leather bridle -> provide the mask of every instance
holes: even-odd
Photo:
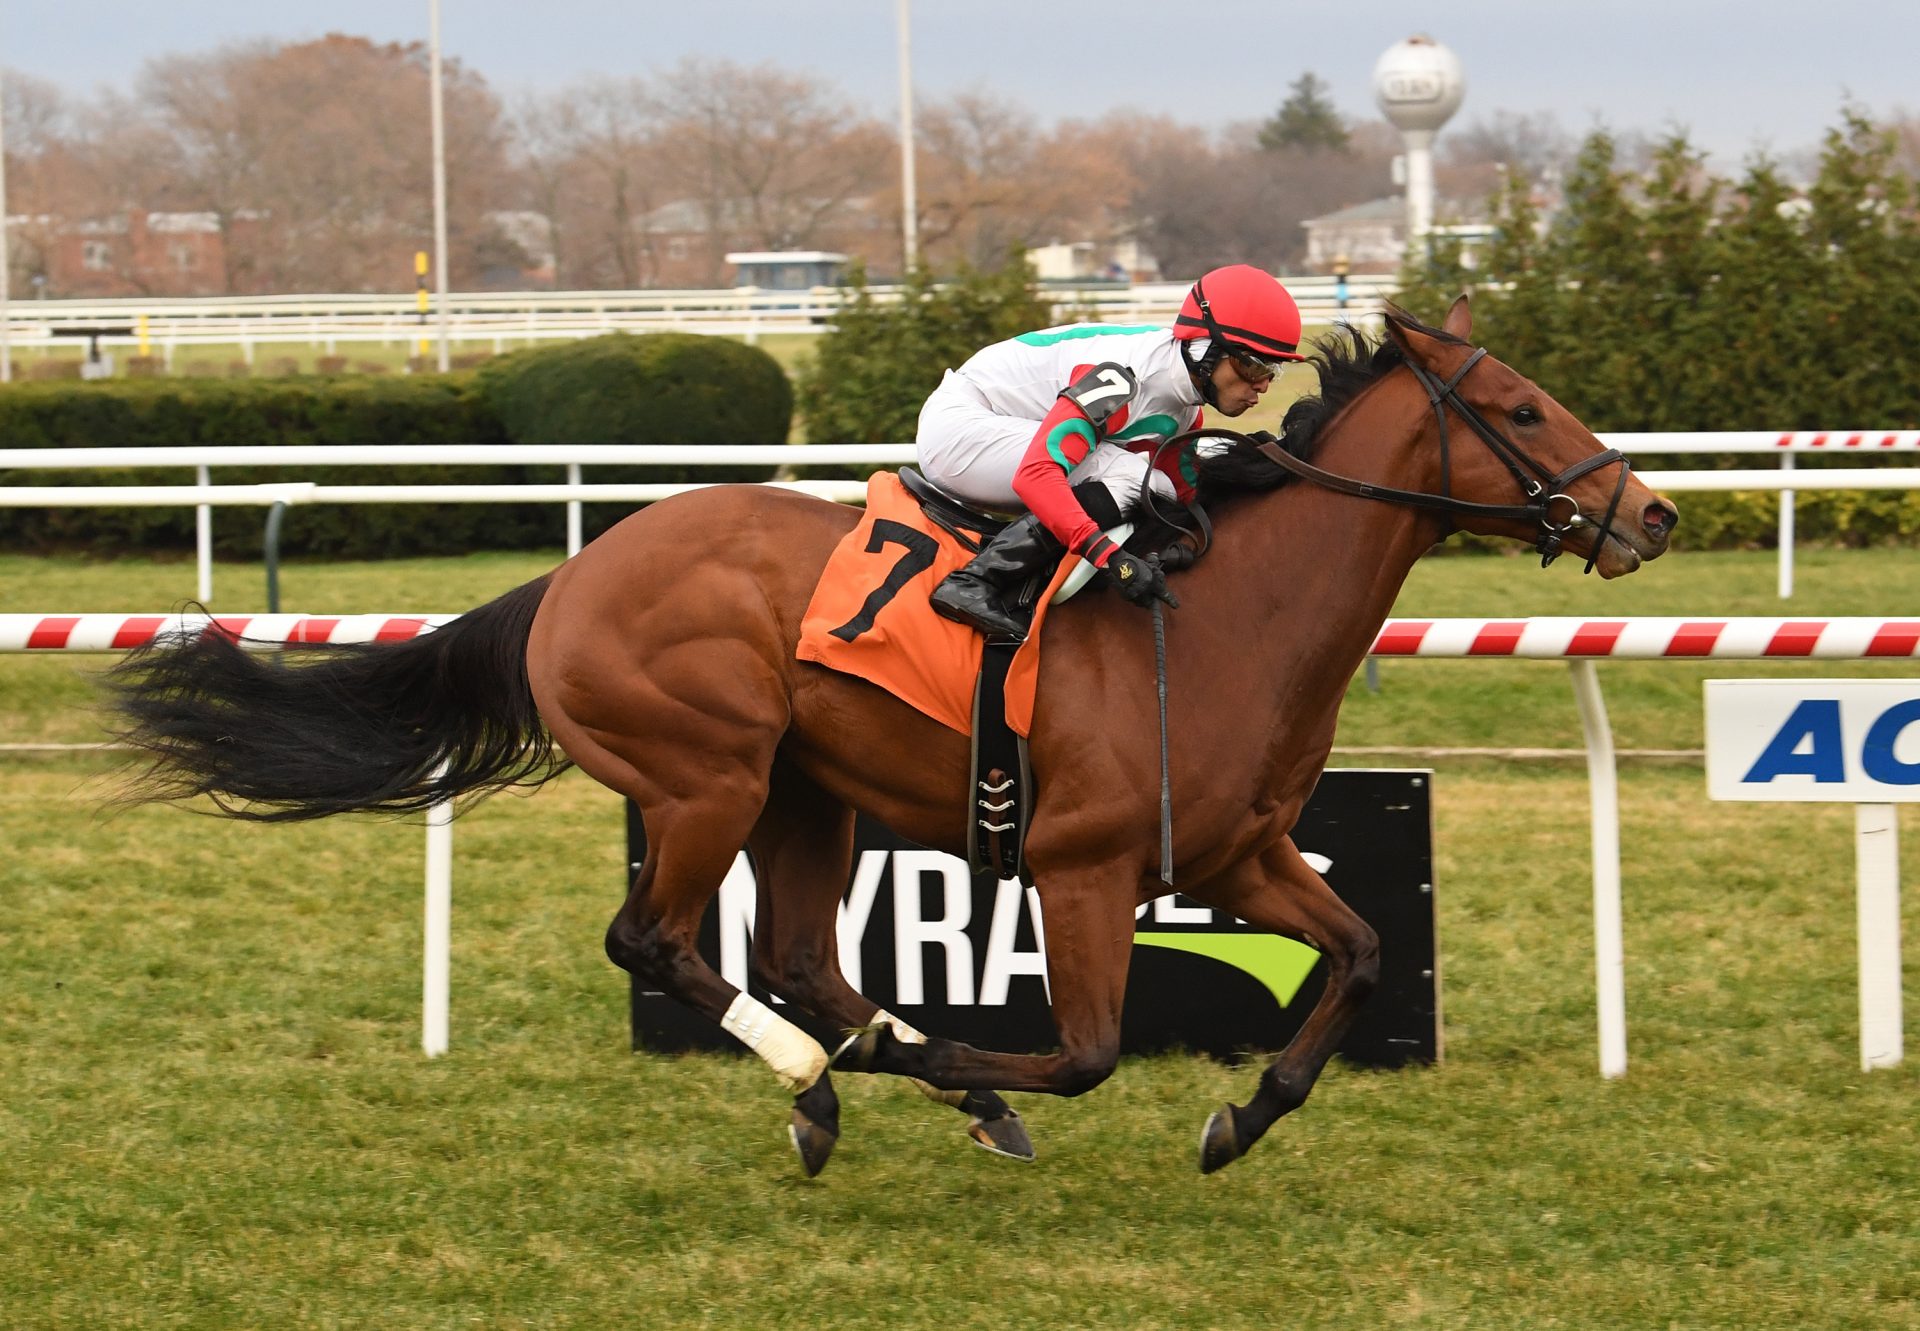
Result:
[[[1608,464],[1619,463],[1619,476],[1583,572],[1591,573],[1605,540],[1614,535],[1611,527],[1632,468],[1618,449],[1607,448],[1555,474],[1492,426],[1458,391],[1462,381],[1487,352],[1478,347],[1446,381],[1409,358],[1404,362],[1428,394],[1438,428],[1442,474],[1441,493],[1403,490],[1344,477],[1321,469],[1287,452],[1274,442],[1260,440],[1213,425],[1170,438],[1165,445],[1175,447],[1202,437],[1226,438],[1251,448],[1294,475],[1334,492],[1464,517],[1517,521],[1538,527],[1535,546],[1544,567],[1560,555],[1569,533],[1593,525],[1565,489],[1574,481]],[[1448,413],[1449,406],[1470,427],[1509,471],[1525,496],[1525,503],[1507,505],[1485,504],[1452,497]],[[1564,519],[1556,517],[1564,504]]]

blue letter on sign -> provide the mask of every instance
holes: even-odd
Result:
[[[1920,700],[1910,700],[1893,705],[1877,719],[1870,729],[1863,746],[1862,759],[1864,771],[1872,780],[1889,785],[1920,785],[1920,763],[1903,763],[1894,756],[1893,749],[1902,731],[1920,716]]]
[[[1786,774],[1807,775],[1822,783],[1842,783],[1845,779],[1840,704],[1837,699],[1806,699],[1798,705],[1742,780],[1748,783],[1766,782]],[[1806,753],[1797,752],[1804,742],[1811,745]]]

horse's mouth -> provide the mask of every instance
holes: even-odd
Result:
[[[1664,535],[1649,534],[1637,541],[1632,532],[1622,534],[1617,525],[1602,532],[1597,526],[1591,529],[1600,545],[1598,557],[1594,561],[1594,567],[1605,580],[1632,574],[1645,563],[1661,556],[1669,547]]]
[[[1602,578],[1609,580],[1629,574],[1637,570],[1644,561],[1639,552],[1617,538],[1608,539],[1603,536],[1601,550],[1594,566]]]

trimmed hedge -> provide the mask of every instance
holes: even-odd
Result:
[[[0,439],[9,447],[242,445],[785,442],[792,406],[784,374],[766,353],[722,338],[615,336],[517,354],[476,373],[398,378],[245,380],[125,380],[11,385],[0,391]],[[559,545],[565,516],[555,504],[302,506],[287,516],[282,552],[350,559]],[[194,527],[192,509],[95,509],[0,510],[0,549],[191,550]],[[213,479],[234,485],[292,478],[326,484],[486,484],[563,481],[563,465],[546,466],[222,468]],[[0,472],[0,485],[148,485],[192,483],[191,468]],[[224,509],[215,520],[215,550],[223,556],[258,558],[265,511]],[[665,469],[594,468],[589,481],[674,479]],[[686,469],[685,478],[764,479],[771,469]],[[632,511],[632,504],[588,507],[589,535]]]
[[[562,444],[785,444],[789,435],[794,404],[793,389],[780,365],[761,349],[718,337],[669,333],[639,336],[614,334],[520,352],[485,366],[477,377],[482,399],[514,442]],[[777,470],[768,466],[669,467],[594,467],[589,478],[598,483],[686,483],[696,481],[764,481]],[[631,512],[633,505],[585,505],[582,524],[589,539]]]

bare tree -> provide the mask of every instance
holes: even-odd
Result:
[[[1497,110],[1462,127],[1451,127],[1439,137],[1439,155],[1441,168],[1469,168],[1492,166],[1517,173],[1525,180],[1537,180],[1551,170],[1564,170],[1578,150],[1575,140],[1551,112],[1519,113]]]
[[[1138,187],[1130,202],[1145,241],[1169,276],[1193,276],[1221,264],[1245,262],[1282,272],[1298,264],[1305,252],[1304,220],[1390,192],[1388,144],[1364,125],[1351,128],[1346,150],[1292,147],[1260,148],[1257,126],[1233,126],[1217,140],[1197,128],[1170,121],[1109,118],[1110,133],[1127,142]]]
[[[271,43],[235,44],[206,55],[166,55],[149,61],[139,76],[134,114],[123,119],[112,105],[105,108],[109,124],[148,124],[160,140],[154,145],[164,169],[167,198],[142,198],[138,203],[149,208],[177,207],[213,213],[222,237],[223,286],[229,294],[250,288],[257,257],[237,224],[243,213],[263,207],[267,163],[255,115],[258,109],[253,68],[274,58]],[[128,143],[117,156],[138,158],[138,150]]]
[[[638,287],[650,284],[658,270],[651,237],[644,224],[648,214],[668,201],[671,190],[663,149],[664,119],[659,101],[645,80],[635,79],[594,79],[548,99],[522,117],[522,148],[536,192],[534,207],[550,217],[557,265],[564,248],[572,280],[598,286]]]
[[[11,289],[17,293],[45,284],[60,217],[75,189],[79,166],[74,149],[76,130],[73,109],[57,86],[8,68],[4,76],[9,252]]]
[[[382,44],[332,33],[317,41],[278,46],[258,43],[227,47],[208,55],[166,57],[150,62],[138,83],[142,120],[165,134],[174,184],[168,191],[172,205],[214,213],[227,243],[229,289],[393,289],[410,285],[413,252],[431,247],[431,172],[426,48],[419,44]],[[485,215],[508,198],[504,127],[498,104],[482,80],[453,60],[444,66],[451,281],[470,286],[478,276],[480,254],[494,239]]]
[[[1895,167],[1909,177],[1920,180],[1920,113],[1897,107],[1887,118],[1887,127],[1896,138]]]
[[[822,81],[766,65],[749,68],[723,61],[685,60],[658,83],[673,178],[702,211],[713,249],[708,260],[718,281],[722,238],[734,237],[763,250],[811,247],[837,224],[844,224],[855,201],[872,194],[887,178],[894,144],[888,131],[841,99]]]

